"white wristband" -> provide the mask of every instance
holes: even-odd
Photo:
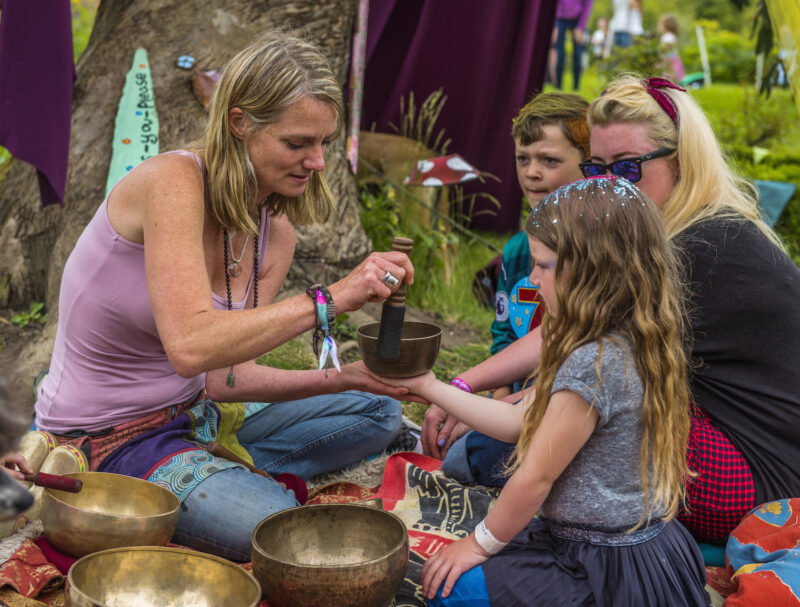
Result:
[[[485,525],[485,518],[476,526],[475,533],[476,540],[480,547],[488,553],[494,555],[501,551],[508,543],[497,540]]]

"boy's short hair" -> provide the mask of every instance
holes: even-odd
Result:
[[[544,138],[543,126],[552,124],[559,125],[570,144],[582,153],[584,158],[588,158],[590,154],[589,149],[590,133],[586,117],[589,103],[580,95],[555,92],[537,94],[522,108],[512,122],[512,136],[525,146],[540,140]]]

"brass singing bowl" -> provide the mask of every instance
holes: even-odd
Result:
[[[379,358],[377,352],[380,323],[373,323],[361,326],[357,330],[357,340],[362,359],[367,369],[378,375],[391,378],[405,378],[420,375],[430,370],[436,362],[440,348],[442,331],[440,327],[429,323],[417,322],[405,322],[403,325],[398,357],[392,360]]]
[[[82,490],[76,494],[49,488],[44,490],[42,497],[42,522],[47,538],[56,548],[74,557],[80,557],[106,549],[134,546],[164,546],[170,541],[177,525],[181,502],[173,493],[158,485],[141,479],[116,474],[96,472],[80,472],[64,475],[82,480]]]
[[[252,536],[251,555],[254,575],[261,584],[264,596],[271,607],[380,607],[391,603],[404,579],[408,562],[408,535],[405,525],[396,515],[370,506],[351,504],[321,504],[283,510],[268,517],[257,526]]]
[[[255,607],[260,601],[261,589],[256,579],[240,567],[224,559],[206,554],[185,549],[147,546],[110,549],[85,556],[73,564],[68,573],[67,607]]]

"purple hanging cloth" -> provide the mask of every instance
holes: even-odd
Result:
[[[367,33],[367,63],[364,87],[362,128],[369,131],[374,122],[378,132],[395,132],[388,124],[400,125],[399,103],[401,96],[407,100],[412,90],[417,105],[442,86],[448,99],[435,126],[435,133],[444,128],[446,137],[453,140],[446,152],[459,154],[472,165],[501,179],[500,184],[490,180],[465,187],[465,193],[489,192],[503,205],[499,210],[488,203],[479,203],[477,210],[492,209],[495,215],[481,214],[473,217],[470,227],[505,232],[519,230],[522,198],[515,171],[513,141],[511,137],[512,118],[532,95],[542,89],[557,3],[551,0],[505,0],[498,2],[483,0],[370,0]]]
[[[42,205],[63,204],[67,174],[70,134],[72,95],[74,72],[70,4],[69,0],[3,0],[0,16],[0,144],[8,149],[14,157],[36,166]]]

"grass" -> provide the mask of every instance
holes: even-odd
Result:
[[[453,262],[450,270],[429,271],[421,264],[416,265],[415,284],[409,288],[408,301],[410,305],[434,312],[446,322],[463,324],[474,329],[487,329],[494,317],[494,311],[481,305],[472,293],[472,281],[476,273],[498,254],[480,243],[460,239],[457,243],[448,246],[447,255]],[[499,234],[481,233],[481,237],[501,249],[510,236],[509,234]]]

